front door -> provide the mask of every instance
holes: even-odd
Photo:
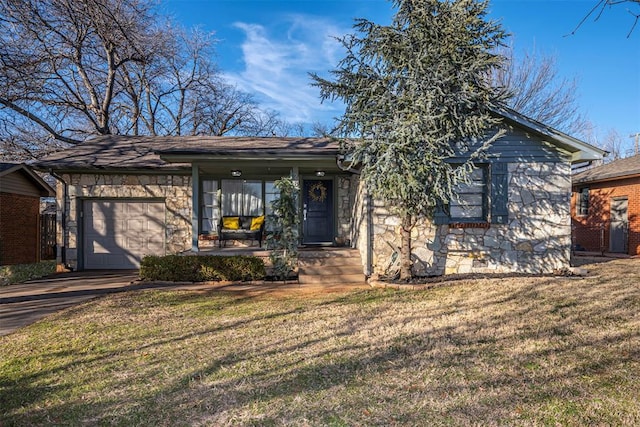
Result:
[[[302,240],[303,244],[320,244],[333,243],[334,231],[333,202],[333,181],[316,179],[318,180],[304,180],[302,197],[303,205],[303,233]]]
[[[611,199],[610,216],[611,220],[610,225],[610,251],[618,253],[626,253],[627,251],[628,210],[628,199],[624,198],[619,199]]]

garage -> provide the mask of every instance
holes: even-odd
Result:
[[[141,258],[146,255],[165,255],[165,205],[164,201],[132,200],[93,200],[83,201],[83,253],[84,269],[134,269],[139,267]]]

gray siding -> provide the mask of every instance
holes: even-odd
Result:
[[[34,186],[31,180],[21,171],[16,171],[0,178],[0,192],[24,195],[29,196],[40,197],[41,195],[39,187]]]
[[[489,162],[520,163],[542,162],[549,163],[560,163],[569,161],[570,157],[568,153],[563,153],[556,148],[551,143],[545,142],[544,137],[522,129],[517,127],[508,126],[506,134],[492,144],[487,151]],[[455,160],[464,160],[464,155],[457,156]]]

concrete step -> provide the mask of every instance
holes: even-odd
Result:
[[[316,248],[312,249],[304,249],[299,252],[299,259],[298,263],[299,267],[299,280],[301,284],[315,284],[346,283],[356,283],[361,284],[365,283],[365,277],[363,272],[363,268],[359,251],[351,248]]]
[[[320,276],[325,275],[332,275],[355,274],[363,274],[363,269],[362,265],[358,264],[344,265],[336,266],[314,265],[311,266],[307,265],[299,265],[299,274],[304,275],[316,275]]]
[[[360,258],[360,254],[357,249],[345,248],[315,248],[313,249],[299,249],[298,255],[300,259],[319,258]]]
[[[364,274],[361,273],[357,274],[344,274],[322,275],[309,275],[299,274],[299,284],[321,284],[350,283],[356,283],[361,284],[365,283],[365,278]]]
[[[359,257],[352,257],[348,258],[338,257],[333,257],[331,258],[299,258],[298,262],[300,266],[324,266],[329,267],[340,266],[361,265],[361,261]]]

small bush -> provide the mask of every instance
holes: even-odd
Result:
[[[209,281],[240,281],[265,279],[265,270],[264,261],[260,258],[249,256],[191,256],[169,255],[167,256],[147,256],[142,259],[140,267],[140,276],[147,280],[170,281],[188,281],[192,282]]]
[[[39,263],[0,266],[0,285],[6,285],[14,283],[18,283],[52,274],[56,272],[56,261],[43,261]]]

